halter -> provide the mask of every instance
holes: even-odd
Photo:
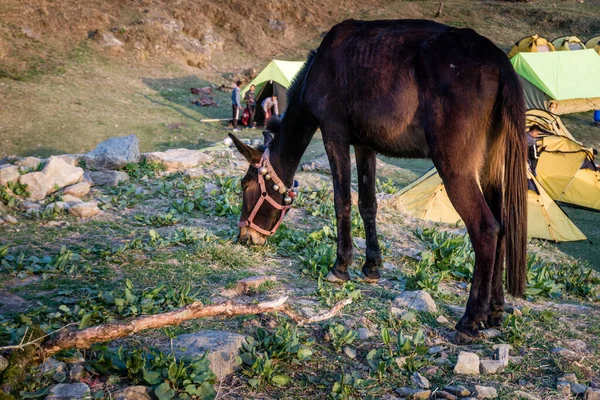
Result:
[[[298,182],[294,181],[294,188],[289,190],[277,175],[272,166],[269,159],[269,149],[266,149],[263,154],[260,163],[252,164],[258,171],[258,182],[260,186],[261,194],[250,215],[247,219],[239,222],[238,227],[249,227],[266,236],[270,236],[276,233],[292,203],[297,193]],[[269,231],[260,227],[253,222],[256,215],[265,201],[276,209],[281,211],[279,219],[273,228]],[[266,184],[267,180],[272,180],[273,184],[272,189],[283,195],[285,194],[284,200],[284,204],[280,204],[269,195]]]

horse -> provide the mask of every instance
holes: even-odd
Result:
[[[369,21],[348,20],[333,26],[316,51],[312,51],[288,92],[288,107],[282,120],[270,120],[263,147],[253,148],[230,135],[236,147],[251,165],[241,182],[243,199],[238,240],[260,245],[278,229],[295,196],[294,177],[302,156],[316,131],[320,127],[332,174],[337,235],[336,260],[327,277],[331,281],[349,281],[348,268],[353,260],[351,229],[351,173],[350,146],[354,147],[358,175],[359,209],[366,232],[366,260],[362,268],[365,279],[379,280],[382,261],[376,226],[376,154],[407,158],[431,158],[444,183],[451,202],[464,222],[475,253],[475,267],[465,313],[456,325],[455,340],[462,344],[478,338],[480,327],[501,326],[505,302],[503,284],[505,264],[507,291],[514,296],[524,296],[526,282],[526,167],[525,110],[522,87],[506,55],[488,39],[467,28],[461,29],[426,20],[391,20]]]

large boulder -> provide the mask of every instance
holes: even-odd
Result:
[[[18,181],[20,176],[19,167],[14,165],[8,164],[0,165],[0,186],[7,186],[9,182],[13,183]]]
[[[83,177],[83,168],[73,166],[69,164],[62,158],[51,156],[42,171],[46,178],[47,182],[47,194],[53,193],[57,190],[66,186],[74,184],[81,181]]]
[[[23,185],[27,185],[27,190],[29,193],[28,199],[35,201],[43,200],[48,192],[48,182],[44,172],[37,172],[32,172],[19,176],[19,182]]]
[[[176,350],[176,356],[202,356],[207,350],[209,351],[208,358],[210,362],[210,367],[219,380],[234,372],[235,358],[238,354],[241,346],[245,339],[244,335],[223,331],[200,331],[192,334],[183,334],[174,339],[173,345]]]
[[[126,172],[118,171],[93,171],[89,173],[89,177],[92,181],[94,186],[116,186],[122,182],[129,180],[129,176]]]
[[[111,138],[99,144],[95,149],[83,156],[87,168],[99,170],[108,169],[120,169],[129,163],[138,163],[140,156],[138,144],[138,140],[137,135],[133,134],[128,136]]]
[[[144,154],[143,156],[147,162],[163,164],[168,172],[190,169],[195,167],[202,163],[213,162],[213,157],[203,152],[196,150],[192,150],[181,148],[179,149],[171,149],[164,152],[153,152]]]

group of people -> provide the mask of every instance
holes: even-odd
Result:
[[[255,85],[251,85],[249,89],[245,94],[243,100],[245,103],[246,107],[242,113],[242,120],[247,127],[254,129],[256,126],[255,115],[256,117],[256,100]],[[242,110],[241,89],[242,81],[237,81],[232,93],[232,106],[233,128],[234,131],[240,131],[238,124],[240,117],[240,111]],[[276,94],[272,94],[271,96],[266,98],[260,103],[265,117],[265,123],[272,115],[279,115],[277,96]]]

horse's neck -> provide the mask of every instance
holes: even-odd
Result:
[[[289,187],[293,184],[293,177],[302,157],[312,138],[317,128],[317,125],[313,118],[308,118],[298,113],[293,113],[290,106],[283,121],[280,133],[276,135],[271,148],[271,162],[275,170],[284,183]]]

